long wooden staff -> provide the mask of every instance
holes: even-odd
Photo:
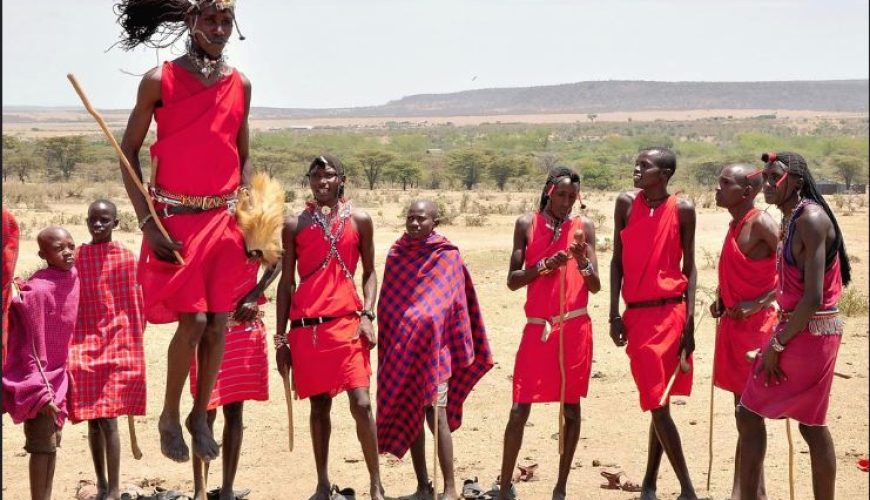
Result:
[[[71,72],[66,76],[71,83],[87,111],[93,116],[115,150],[133,183],[135,184],[145,199],[151,216],[154,220],[157,227],[164,237],[171,241],[173,241],[158,217],[150,196],[148,192],[135,172],[129,162],[101,115],[94,109],[75,76]],[[182,257],[178,251],[173,252],[179,264],[184,264]]]
[[[438,402],[439,398],[438,387],[436,384],[435,397],[433,403],[433,425],[434,423],[433,435],[433,497],[438,498],[437,494],[438,488],[439,460],[438,454],[439,428],[439,413]],[[436,352],[436,374],[440,368],[440,342],[435,342]]]
[[[292,393],[292,389],[289,377],[289,370],[286,372],[281,374],[283,384],[288,416],[288,429],[289,449],[292,453],[294,446],[294,433],[293,416]]]
[[[566,299],[565,295],[566,267],[563,265],[560,269],[559,288],[559,357],[560,379],[560,395],[559,418],[559,454],[563,456],[565,445],[565,414],[564,410],[566,395],[566,371],[565,364],[564,343],[565,333],[564,329],[565,317],[565,305]]]
[[[691,368],[687,361],[685,350],[681,350],[680,355],[680,359],[678,364],[670,378],[664,392],[659,401],[659,406],[663,406],[669,396],[677,375],[680,371],[687,373]],[[695,324],[694,330],[697,332],[700,325],[706,315],[707,311],[705,310]]]
[[[714,341],[714,355],[712,364],[710,390],[709,416],[708,445],[708,468],[706,489],[709,493],[710,489],[713,457],[713,446],[712,442],[713,436],[714,404],[715,393],[714,388],[716,361],[716,350],[718,345],[719,325],[719,318],[716,318]]]
[[[790,500],[795,500],[794,462],[794,448],[792,436],[790,419],[786,418],[786,430],[788,445],[788,453],[789,491]]]
[[[131,444],[131,450],[135,460],[140,460],[143,455],[139,447],[135,429],[134,419],[133,415],[127,415],[128,426]]]

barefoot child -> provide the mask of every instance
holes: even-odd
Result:
[[[223,452],[222,457],[223,468],[222,485],[216,492],[220,500],[234,500],[236,496],[233,486],[239,463],[243,433],[243,401],[268,401],[268,363],[265,326],[262,320],[262,312],[258,306],[265,303],[264,291],[280,273],[280,268],[276,265],[267,269],[258,283],[239,303],[227,327],[225,353],[208,406],[208,422],[212,429],[219,407],[223,407],[224,424],[222,443]],[[209,464],[193,456],[195,500],[205,500],[212,497],[215,492],[207,492]],[[195,392],[197,376],[197,367],[195,361],[190,367],[190,382],[191,394]]]
[[[120,498],[119,484],[120,446],[117,417],[124,415],[144,415],[146,402],[145,364],[143,345],[144,318],[142,293],[136,279],[137,257],[121,243],[113,241],[113,230],[118,227],[117,208],[111,201],[100,199],[89,205],[86,223],[92,238],[91,243],[78,247],[76,260],[81,289],[78,318],[73,336],[70,342],[68,368],[70,380],[70,420],[74,423],[88,421],[88,442],[93,461],[99,498],[114,499]]]
[[[68,343],[75,327],[79,298],[79,285],[78,274],[74,267],[75,257],[75,243],[66,229],[52,226],[42,230],[38,235],[39,255],[49,266],[38,271],[25,282],[20,282],[20,292],[12,298],[10,309],[10,330],[8,352],[2,379],[3,410],[9,413],[14,423],[24,423],[25,450],[30,453],[29,467],[31,498],[35,500],[51,500],[57,448],[60,443],[61,429],[67,417],[67,397],[68,381],[66,368]]]
[[[443,499],[459,499],[455,485],[451,433],[461,425],[463,402],[474,386],[493,365],[493,361],[473,284],[457,248],[443,236],[434,232],[438,219],[437,207],[429,200],[411,203],[406,216],[406,233],[394,243],[387,257],[378,311],[380,339],[378,350],[377,428],[379,451],[401,457],[410,449],[418,484],[417,489],[418,498],[433,498],[435,493],[429,483],[425,455],[424,413],[432,429],[434,416],[433,406],[437,405],[438,419],[437,439],[440,463],[444,478]]]

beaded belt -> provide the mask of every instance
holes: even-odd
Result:
[[[821,335],[841,335],[843,332],[843,321],[840,315],[839,309],[834,309],[823,311],[817,311],[809,320],[804,330],[812,335],[820,336]],[[786,323],[793,315],[793,311],[778,310],[778,315],[780,323]]]
[[[550,318],[527,317],[527,324],[544,325],[541,340],[543,342],[547,341],[551,330],[549,326],[556,324],[562,319],[560,315],[557,315]],[[565,321],[582,316],[587,315],[587,308],[580,308],[567,312],[564,316]]]
[[[235,192],[223,195],[210,195],[206,196],[194,195],[176,194],[162,189],[156,186],[149,186],[149,190],[153,199],[158,202],[171,207],[185,207],[205,211],[227,207],[230,211],[234,210],[237,199],[237,196]]]

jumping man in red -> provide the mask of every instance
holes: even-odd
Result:
[[[122,244],[111,239],[118,223],[116,206],[109,200],[97,200],[90,205],[86,222],[92,238],[90,243],[78,247],[76,261],[80,282],[80,299],[76,327],[70,343],[67,365],[70,379],[70,419],[73,423],[88,421],[88,441],[97,478],[98,498],[119,499],[120,440],[117,423],[118,415],[145,415],[146,397],[145,364],[143,338],[145,324],[142,293],[136,277],[137,260],[135,255]]]
[[[809,448],[814,496],[815,500],[829,500],[835,498],[836,456],[831,435],[825,423],[835,365],[843,330],[837,304],[843,288],[851,282],[851,269],[841,230],[830,208],[818,190],[804,158],[796,153],[764,153],[764,199],[782,211],[782,239],[777,250],[777,301],[780,307],[780,320],[761,356],[755,360],[754,371],[743,392],[738,410],[738,429],[740,433],[740,486],[742,499],[756,498],[766,447],[765,419],[791,418],[799,422],[799,429]]]
[[[525,310],[527,321],[516,358],[513,379],[513,404],[506,428],[499,489],[499,499],[513,498],[512,477],[532,403],[560,402],[561,379],[559,353],[560,315],[560,278],[564,273],[565,289],[564,356],[566,369],[564,452],[560,458],[558,478],[552,494],[553,499],[567,499],[567,481],[579,437],[581,420],[580,399],[587,394],[592,362],[592,324],[586,310],[589,294],[600,291],[595,244],[595,230],[593,222],[584,216],[571,217],[572,208],[579,197],[579,176],[572,170],[562,167],[550,172],[544,187],[538,212],[521,216],[516,223],[507,285],[512,291],[527,286]],[[573,240],[577,229],[585,232],[585,243],[579,244]]]
[[[330,416],[333,397],[346,390],[369,474],[371,499],[384,500],[380,477],[375,424],[369,394],[370,350],[377,345],[373,325],[377,285],[374,262],[373,223],[368,214],[351,206],[344,198],[345,175],[340,160],[330,154],[316,157],[309,168],[308,175],[314,199],[299,215],[288,217],[282,232],[284,253],[277,297],[276,359],[278,370],[283,374],[292,369],[294,386],[300,398],[311,398],[310,422],[313,448],[318,480],[314,500],[325,500],[340,489],[331,485],[328,475],[328,456],[331,427]],[[363,267],[363,301],[358,296],[353,279],[359,261]],[[301,277],[297,288],[296,271]]]
[[[252,169],[248,152],[249,138],[247,122],[252,85],[239,71],[226,65],[223,52],[235,22],[233,0],[123,0],[116,6],[124,33],[121,44],[129,50],[139,45],[165,47],[187,32],[187,54],[145,73],[122,142],[123,151],[141,180],[139,153],[153,116],[157,123],[157,140],[150,148],[152,168],[150,194],[171,239],[164,238],[151,218],[145,199],[123,168],[124,182],[143,231],[139,273],[144,295],[146,320],[152,323],[179,322],[168,350],[167,381],[163,409],[158,422],[162,453],[174,461],[188,461],[190,452],[183,438],[180,420],[180,399],[193,355],[197,355],[200,376],[192,410],[185,421],[195,454],[207,462],[220,454],[207,420],[207,406],[223,356],[225,324],[239,299],[254,286],[256,262],[248,259],[242,233],[233,214],[238,188],[248,185]],[[175,251],[181,254],[185,264],[176,262]]]
[[[688,471],[677,429],[669,411],[669,398],[663,405],[659,404],[670,378],[680,363],[681,352],[691,364],[690,354],[694,351],[694,315],[696,271],[694,260],[695,209],[691,203],[668,193],[668,183],[676,168],[676,158],[673,152],[665,148],[650,148],[641,151],[636,160],[633,174],[634,184],[641,191],[620,193],[615,206],[614,250],[611,265],[610,335],[617,346],[626,346],[632,373],[639,392],[641,409],[652,413],[646,471],[642,485],[641,499],[654,499],[661,454],[666,453],[681,485],[680,499],[697,499]],[[679,372],[669,395],[689,395],[691,391],[692,373]],[[626,304],[624,318],[619,313],[620,291]]]
[[[716,191],[716,204],[728,210],[732,216],[718,264],[719,285],[717,300],[709,307],[713,318],[719,318],[713,375],[715,386],[733,393],[736,407],[750,374],[751,365],[746,361],[746,353],[763,347],[767,342],[777,321],[776,311],[772,306],[776,288],[775,256],[779,232],[772,218],[767,213],[754,208],[754,200],[761,188],[762,182],[761,172],[752,166],[735,164],[723,168]],[[740,445],[739,439],[735,455],[735,467],[731,499],[739,498],[739,467]],[[762,481],[758,493],[763,499],[766,495]]]

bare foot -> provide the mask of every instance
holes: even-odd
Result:
[[[318,484],[314,494],[308,500],[330,500],[331,493],[329,484],[326,485]]]
[[[459,497],[455,490],[455,489],[448,491],[446,488],[445,491],[439,496],[439,500],[459,500]]]
[[[192,413],[185,419],[185,425],[191,435],[193,452],[204,462],[210,462],[219,456],[220,448],[213,438],[212,432],[207,423],[207,414],[203,413],[201,418],[197,417]]]
[[[189,460],[189,449],[184,441],[181,427],[179,422],[170,418],[162,413],[158,422],[158,430],[160,435],[161,451],[163,455],[172,460],[178,462],[185,462]]]
[[[207,493],[203,490],[196,490],[194,493],[193,500],[207,500]]]
[[[656,495],[656,490],[650,489],[646,489],[641,492],[640,500],[658,500],[657,496]]]
[[[431,481],[427,484],[423,485],[418,484],[417,490],[415,492],[411,497],[412,500],[434,500],[434,492]]]
[[[562,491],[555,489],[554,490],[552,494],[552,500],[566,500],[567,498],[566,491],[562,490]]]
[[[384,490],[382,485],[373,485],[370,489],[370,497],[374,500],[385,500],[384,494]]]

